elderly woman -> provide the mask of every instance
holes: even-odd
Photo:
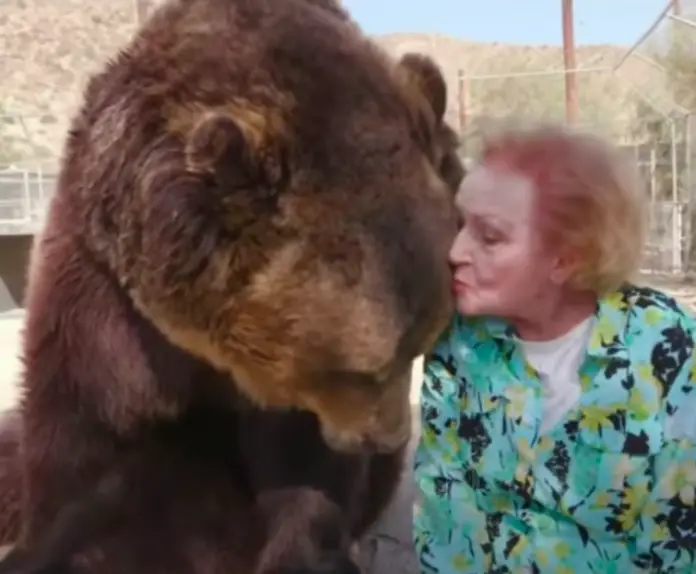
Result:
[[[594,137],[547,127],[502,134],[487,144],[480,163],[466,177],[456,197],[462,225],[450,254],[458,312],[426,363],[422,399],[422,435],[416,455],[415,472],[419,491],[415,521],[416,546],[423,574],[486,573],[696,573],[696,389],[693,353],[696,322],[675,300],[661,292],[628,282],[638,264],[643,241],[644,194],[633,171],[618,152]]]

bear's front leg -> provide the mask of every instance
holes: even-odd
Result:
[[[322,492],[309,488],[291,488],[265,493],[259,497],[258,502],[266,518],[267,530],[267,541],[261,555],[255,574],[360,574],[360,570],[352,556],[350,539],[345,517],[339,506],[330,501]]]
[[[261,410],[251,407],[243,412],[240,426],[240,450],[250,485],[256,495],[256,502],[266,525],[265,544],[258,563],[257,574],[347,574],[359,572],[355,559],[355,525],[361,521],[361,503],[364,499],[369,459],[367,455],[338,453],[324,443],[317,417],[307,412]]]

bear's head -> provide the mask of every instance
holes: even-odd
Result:
[[[170,3],[155,13],[124,53],[89,86],[83,118],[91,118],[91,148],[82,158],[94,181],[112,181],[110,195],[88,214],[92,239],[138,307],[172,342],[231,375],[238,387],[259,406],[308,409],[318,416],[327,440],[336,447],[347,448],[368,442],[380,449],[393,450],[408,440],[410,428],[409,390],[411,362],[432,344],[453,311],[447,253],[457,227],[452,195],[463,174],[454,133],[445,123],[446,84],[437,66],[427,57],[408,54],[395,63],[366,38],[335,2],[326,0],[193,0]],[[107,148],[115,150],[110,164],[104,161]]]

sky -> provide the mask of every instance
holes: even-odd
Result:
[[[561,0],[343,0],[344,5],[368,34],[382,34],[394,32],[421,32],[440,33],[466,40],[520,44],[560,44],[562,39],[561,30]],[[610,44],[632,45],[658,16],[666,4],[666,0],[574,0],[576,44]]]

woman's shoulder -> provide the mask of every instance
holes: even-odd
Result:
[[[626,351],[631,362],[645,362],[655,355],[655,348],[668,348],[689,359],[693,350],[696,337],[696,320],[692,312],[668,293],[652,287],[630,284],[599,299],[597,315],[597,324],[590,339],[589,354],[598,353],[613,356],[623,356]]]
[[[629,284],[619,291],[605,298],[604,303],[606,307],[622,313],[629,321],[631,330],[640,333],[654,334],[661,328],[673,327],[678,325],[691,332],[692,336],[696,330],[696,319],[693,311],[685,306],[673,296],[662,290],[652,287],[643,285]]]

